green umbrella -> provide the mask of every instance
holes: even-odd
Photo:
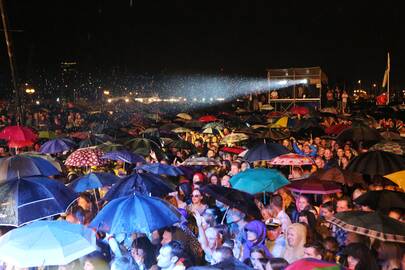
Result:
[[[107,142],[97,145],[96,147],[100,149],[104,152],[108,152],[115,151],[124,150],[125,148],[122,144],[118,144],[107,141]]]
[[[274,192],[284,186],[289,184],[289,181],[278,171],[274,169],[268,169],[261,168],[257,169],[248,169],[243,172],[239,173],[231,178],[230,182],[233,188],[253,194],[264,192]]]

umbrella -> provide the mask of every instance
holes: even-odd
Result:
[[[89,226],[98,230],[110,233],[111,234],[128,233],[129,234],[135,232],[149,234],[156,230],[173,225],[173,224],[182,222],[182,215],[176,208],[167,202],[155,197],[151,197],[135,193],[135,194],[128,196],[115,199],[110,202],[98,213]]]
[[[350,186],[352,186],[355,184],[365,184],[365,182],[361,174],[357,173],[349,172],[351,171],[341,170],[342,169],[335,167],[333,167],[329,169],[320,169],[313,173],[310,177],[311,178],[318,179],[322,181],[330,181]]]
[[[147,173],[133,173],[121,179],[115,184],[114,184],[106,194],[103,199],[109,201],[113,200],[113,199],[125,196],[138,192],[144,194],[150,194],[153,196],[162,197],[167,194],[174,191],[174,188],[165,181],[159,177],[159,176]]]
[[[169,144],[170,149],[171,148],[184,149],[192,150],[196,150],[195,146],[191,143],[184,140],[176,140]]]
[[[288,154],[289,150],[283,146],[277,143],[261,143],[263,144],[258,144],[248,150],[244,157],[247,161],[251,162],[263,160],[270,160],[276,157],[281,155]]]
[[[309,109],[307,107],[299,106],[295,106],[291,108],[290,111],[292,114],[305,115],[309,114]]]
[[[205,123],[210,122],[214,122],[219,120],[218,118],[212,115],[205,115],[207,116],[203,116],[198,119],[198,121]]]
[[[148,164],[144,164],[140,166],[136,167],[136,169],[140,169],[151,173],[159,175],[163,175],[176,176],[183,175],[183,172],[179,169],[177,167],[165,164],[159,163],[152,163]]]
[[[51,154],[62,153],[66,151],[68,151],[76,147],[76,145],[72,140],[65,138],[59,138],[61,139],[56,139],[50,140],[46,142],[41,146],[40,151],[41,153],[46,154]]]
[[[19,156],[32,157],[38,157],[46,160],[52,164],[59,172],[63,172],[60,162],[53,157],[49,155],[45,155],[38,152],[31,151],[29,152],[24,152],[18,155],[21,155]]]
[[[184,113],[180,113],[175,116],[181,119],[188,120],[192,120],[192,116],[188,115],[190,114]]]
[[[389,141],[386,141],[375,144],[368,150],[375,150],[384,151],[399,155],[404,155],[405,151],[405,141],[395,141],[397,142]]]
[[[106,186],[110,186],[114,184],[120,180],[120,178],[115,175],[111,173],[106,173],[96,172],[94,173],[90,173],[76,179],[69,185],[74,191],[79,192],[83,192],[89,190],[100,188]]]
[[[57,168],[56,168],[48,161],[42,158],[38,157],[31,157],[19,155],[9,157],[0,159],[0,182],[2,182],[11,179],[32,176],[40,176],[38,175],[49,176],[58,175],[60,174]]]
[[[256,218],[260,220],[262,217],[259,209],[254,201],[254,196],[250,194],[236,189],[223,187],[221,186],[209,184],[210,185],[205,185],[200,188],[200,191],[209,195],[215,199],[225,204],[231,208],[235,208],[245,213],[247,213]]]
[[[292,182],[286,187],[292,191],[303,194],[331,194],[339,192],[341,192],[341,189],[339,185],[333,182],[317,180],[318,179],[305,179],[301,180],[297,180]]]
[[[351,127],[350,125],[342,124],[336,124],[338,125],[333,125],[325,129],[325,133],[328,135],[337,135],[341,133],[343,131]]]
[[[165,153],[161,150],[160,146],[154,141],[149,139],[143,138],[136,138],[126,142],[126,144],[125,145],[135,152],[137,154],[144,156],[149,156],[149,155],[152,151],[155,152],[158,159],[162,159],[166,157]]]
[[[58,181],[43,177],[25,177],[4,182],[0,186],[0,225],[9,226],[20,226],[32,221],[41,219],[57,215],[64,213],[67,209],[76,199],[76,195],[68,188]]]
[[[365,193],[360,196],[354,201],[356,204],[369,206],[371,209],[388,211],[392,208],[398,208],[405,209],[405,193],[387,190],[381,190],[377,191],[369,191]]]
[[[279,165],[286,166],[288,165],[293,166],[312,165],[314,162],[311,158],[306,156],[300,155],[293,153],[289,153],[277,157],[271,160],[269,164],[275,165]]]
[[[344,212],[338,213],[336,215],[327,221],[347,231],[352,232],[363,235],[383,241],[402,243],[405,243],[405,223],[403,223],[387,216],[378,211],[373,212],[365,211],[348,211]]]
[[[184,166],[222,166],[221,162],[213,158],[202,157],[198,157],[196,158],[189,158],[185,160],[182,164]]]
[[[204,129],[209,129],[209,128],[213,129],[222,130],[224,129],[224,125],[222,123],[218,122],[211,122],[206,124],[201,128]]]
[[[289,118],[285,116],[283,117],[282,117],[275,122],[275,123],[270,126],[270,128],[287,128],[288,122]]]
[[[190,128],[194,128],[198,129],[202,127],[205,124],[202,122],[197,121],[191,120],[193,121],[187,121],[184,125],[185,127]]]
[[[338,143],[338,144],[342,145],[348,141],[351,141],[357,143],[357,144],[361,142],[364,144],[368,144],[371,145],[382,140],[382,138],[378,131],[374,129],[367,126],[359,125],[361,126],[355,126],[344,130],[338,135],[336,139]]]
[[[126,150],[120,150],[118,151],[112,151],[105,154],[100,158],[105,159],[118,161],[119,160],[128,163],[134,164],[138,162],[145,163],[146,163],[145,159],[141,156],[139,155]]]
[[[402,139],[402,138],[399,133],[390,131],[383,131],[385,132],[381,132],[380,134],[385,140],[394,141],[401,141]]]
[[[396,184],[404,190],[405,190],[405,170],[401,170],[403,171],[400,171],[386,175],[385,174],[385,178],[387,178]]]
[[[110,142],[106,142],[95,146],[100,149],[104,152],[109,152],[116,151],[125,150],[125,148],[122,144],[118,144]]]
[[[229,144],[236,143],[241,141],[248,140],[249,138],[249,136],[243,133],[232,133],[228,135],[227,135],[221,139],[220,143],[223,144]]]
[[[264,192],[273,192],[286,185],[290,182],[278,171],[274,169],[268,169],[260,168],[258,169],[248,169],[233,176],[230,181],[232,187],[239,190],[253,194]]]
[[[68,157],[65,162],[65,165],[69,166],[80,167],[100,166],[105,164],[106,162],[105,160],[101,158],[103,156],[103,152],[99,149],[94,147],[90,147],[86,148],[81,148],[75,151],[71,154]]]
[[[56,265],[65,265],[94,251],[97,250],[95,233],[82,225],[69,223],[65,221],[37,221],[30,224],[10,231],[0,238],[0,260],[20,268],[37,267]]]
[[[57,137],[54,131],[39,131],[38,134],[38,138],[43,139],[55,139]]]
[[[334,263],[329,262],[315,259],[313,258],[304,258],[294,262],[286,267],[285,270],[323,270],[321,269],[328,270],[341,270],[346,269]]]
[[[179,124],[173,123],[169,123],[165,124],[161,126],[160,126],[159,130],[160,128],[160,131],[170,131],[181,126],[177,125]]]
[[[187,133],[192,132],[192,130],[184,127],[179,127],[171,130],[174,132],[177,133]]]
[[[263,110],[270,111],[274,109],[274,107],[269,104],[265,104],[261,106],[260,109],[261,110]]]
[[[377,175],[386,175],[398,171],[405,170],[405,159],[398,155],[383,151],[370,151],[361,154],[350,161],[347,170],[360,173],[365,174],[372,176]]]
[[[112,141],[115,139],[110,136],[105,134],[90,134],[90,136],[79,143],[79,147],[82,148],[94,146],[104,143],[108,141]]]
[[[213,134],[217,135],[220,134],[219,130],[215,128],[207,128],[203,130],[202,133],[205,134]]]
[[[220,151],[228,153],[236,154],[238,155],[243,152],[247,150],[246,148],[240,147],[223,147]]]
[[[287,131],[283,131],[279,129],[270,129],[261,133],[260,133],[258,137],[263,139],[267,139],[267,138],[277,141],[289,138],[290,137],[290,133]]]
[[[8,126],[3,129],[0,133],[0,139],[4,139],[8,141],[10,147],[16,147],[16,148],[33,145],[31,144],[38,139],[37,135],[35,134],[33,130],[27,127],[21,126]]]

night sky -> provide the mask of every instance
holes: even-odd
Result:
[[[350,87],[360,78],[366,85],[374,82],[381,84],[386,63],[386,52],[391,51],[391,81],[393,87],[402,88],[405,84],[405,54],[404,19],[400,18],[401,9],[398,1],[378,1],[377,5],[368,1],[295,1],[170,1],[148,1],[128,0],[94,1],[90,0],[70,1],[59,1],[5,0],[10,27],[24,32],[13,32],[16,59],[20,78],[25,80],[34,69],[57,70],[61,61],[78,61],[82,70],[109,70],[113,67],[136,73],[168,74],[172,73],[183,74],[201,73],[218,74],[242,74],[248,76],[266,77],[266,68],[321,66],[329,77],[330,86],[336,83]],[[8,60],[2,35],[0,45],[1,72],[4,78],[8,73]]]

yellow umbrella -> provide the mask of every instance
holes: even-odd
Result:
[[[400,171],[383,176],[387,178],[396,184],[401,188],[404,190],[405,190],[405,170],[401,170],[403,171]]]
[[[188,115],[190,114],[184,113],[180,113],[176,115],[177,117],[185,120],[192,120],[192,116]]]
[[[285,117],[282,117],[269,127],[272,128],[287,128],[288,121],[288,117],[284,116]]]

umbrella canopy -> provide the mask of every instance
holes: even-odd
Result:
[[[390,141],[401,141],[402,139],[402,138],[399,133],[390,131],[383,131],[385,132],[381,132],[380,134],[383,138],[384,139]]]
[[[336,124],[338,125],[333,125],[325,129],[325,133],[328,135],[337,135],[341,133],[343,131],[351,127],[350,125],[342,124]]]
[[[95,146],[100,149],[104,152],[109,152],[116,151],[125,150],[125,148],[122,144],[118,144],[110,142],[106,142]]]
[[[258,169],[248,169],[233,176],[230,181],[232,187],[239,190],[253,194],[264,192],[274,192],[284,186],[289,184],[289,182],[279,171],[272,169],[268,169],[260,168]]]
[[[196,150],[195,146],[191,143],[184,140],[176,140],[169,144],[170,149],[171,148],[184,149],[192,150]]]
[[[210,122],[214,122],[218,120],[218,118],[212,115],[205,115],[207,116],[203,116],[198,119],[198,121],[205,123]]]
[[[89,147],[87,148],[81,148],[75,151],[71,154],[68,157],[65,162],[65,165],[69,166],[80,167],[100,166],[106,164],[106,160],[101,158],[103,156],[103,152],[98,148],[93,147]]]
[[[145,159],[141,156],[139,155],[126,150],[118,150],[116,151],[112,151],[105,154],[101,157],[103,159],[119,161],[118,160],[128,163],[134,164],[138,162],[145,163],[146,163]]]
[[[251,149],[248,150],[244,157],[247,161],[251,162],[263,160],[270,160],[281,155],[288,154],[289,150],[283,146],[277,143],[264,143],[253,146]]]
[[[157,175],[163,175],[176,176],[183,175],[183,172],[179,169],[177,167],[165,164],[159,163],[149,163],[151,164],[146,164],[136,167],[136,169],[140,169]]]
[[[0,238],[0,260],[20,268],[36,267],[56,265],[66,265],[75,260],[97,250],[95,233],[82,225],[69,223],[65,221],[37,221],[30,224],[10,231]]]
[[[275,123],[270,126],[270,128],[287,128],[288,123],[288,119],[289,120],[287,116],[283,116],[285,117],[282,117],[275,122]]]
[[[19,147],[29,146],[33,144],[33,142],[37,140],[38,138],[37,136],[32,129],[22,126],[8,126],[3,129],[0,133],[0,139],[3,139],[9,142],[9,146],[18,148]]]
[[[169,193],[174,191],[174,188],[169,185],[169,184],[159,177],[155,175],[146,173],[133,173],[121,179],[114,184],[106,194],[103,199],[109,201],[121,197],[130,195],[136,192],[144,194],[150,194],[153,196],[161,197]]]
[[[185,160],[182,164],[184,166],[220,166],[222,165],[221,162],[213,158],[202,157],[199,157],[195,158],[189,158]]]
[[[38,157],[44,159],[48,161],[56,168],[57,168],[59,172],[62,172],[62,168],[60,162],[53,157],[49,155],[42,154],[38,152],[35,152],[31,151],[29,152],[24,152],[20,154],[20,156],[31,157]]]
[[[65,212],[72,202],[74,202],[77,196],[73,191],[57,181],[44,177],[28,177],[18,179],[10,180],[0,185],[0,225],[9,226],[20,226],[33,221],[61,214]]]
[[[338,144],[342,145],[348,141],[351,141],[357,143],[357,144],[361,142],[364,144],[368,144],[371,145],[376,143],[382,140],[380,133],[376,130],[367,126],[362,125],[356,126],[343,130],[336,138],[338,143]]]
[[[401,170],[403,171],[400,171],[386,175],[384,176],[396,184],[404,190],[405,190],[405,170]]]
[[[79,192],[85,192],[83,191],[99,188],[106,186],[110,186],[116,183],[121,179],[115,175],[111,173],[102,173],[96,172],[94,173],[90,173],[76,179],[69,185],[74,191]]]
[[[350,161],[347,170],[360,173],[365,174],[372,176],[377,175],[386,175],[398,171],[405,170],[405,159],[398,155],[383,151],[370,151],[361,154]]]
[[[132,195],[115,199],[110,202],[98,213],[89,226],[98,230],[110,233],[111,234],[128,233],[129,234],[135,232],[149,234],[155,230],[170,226],[174,224],[182,221],[182,215],[176,208],[167,202],[157,198],[143,195],[137,193]]]
[[[404,155],[405,153],[405,141],[395,141],[397,142],[389,141],[386,141],[375,144],[368,150],[373,150],[384,151],[399,155]]]
[[[161,150],[160,145],[159,145],[154,141],[149,139],[143,138],[136,138],[124,143],[128,147],[137,154],[144,156],[149,156],[149,155],[152,151],[155,152],[158,159],[162,159],[166,157],[165,153]]]
[[[17,155],[9,157],[0,159],[0,182],[16,178],[32,176],[40,176],[38,175],[49,176],[58,175],[60,174],[57,168],[53,166],[50,162],[44,159],[39,157]]]
[[[388,211],[393,208],[398,208],[405,209],[405,193],[387,190],[380,190],[378,191],[369,191],[365,193],[360,196],[354,201],[356,204],[369,206],[372,209],[377,210]]]
[[[286,139],[290,137],[290,133],[287,131],[283,131],[280,129],[270,129],[268,130],[263,132],[259,134],[259,138],[267,139],[268,138],[275,141]]]
[[[110,141],[114,141],[114,137],[113,139],[111,136],[104,134],[90,134],[87,138],[83,140],[79,143],[79,147],[82,148],[94,146]]]
[[[246,148],[240,147],[223,147],[220,151],[228,153],[236,154],[238,155],[243,152],[247,150]]]
[[[211,122],[206,124],[201,128],[204,129],[209,129],[209,128],[213,129],[222,130],[224,129],[224,125],[222,123],[218,122]]]
[[[192,120],[192,116],[186,113],[180,113],[175,116],[181,119],[188,120]]]
[[[307,107],[299,106],[295,106],[291,108],[290,111],[293,114],[301,115],[305,115],[309,114],[309,109]]]
[[[285,270],[323,270],[321,269],[328,270],[341,270],[345,269],[345,268],[333,263],[325,261],[315,259],[311,258],[305,258],[296,261],[286,267]]]
[[[232,133],[228,135],[227,135],[221,139],[220,143],[223,144],[231,144],[246,140],[250,139],[249,138],[249,136],[243,133]]]
[[[311,158],[306,156],[300,155],[293,153],[289,153],[287,154],[281,155],[275,158],[270,161],[270,164],[274,165],[291,166],[311,165],[315,162]]]
[[[209,184],[210,185],[205,185],[200,188],[200,191],[204,193],[209,195],[215,199],[225,204],[231,208],[235,208],[256,218],[260,220],[262,217],[259,209],[254,201],[254,197],[250,194],[236,189],[223,187],[221,186]]]
[[[179,127],[171,130],[174,132],[177,133],[187,133],[192,132],[192,130],[184,127]]]
[[[76,144],[71,140],[66,138],[59,138],[61,139],[56,139],[50,140],[41,145],[40,152],[44,154],[53,154],[62,153],[66,151],[68,151],[75,148]]]
[[[304,179],[302,180],[297,180],[292,182],[286,187],[290,190],[298,193],[305,194],[331,194],[339,192],[341,192],[341,189],[339,185],[333,182],[317,180],[318,179]]]
[[[361,174],[348,171],[335,167],[333,167],[329,169],[320,169],[313,173],[309,178],[318,179],[322,181],[330,181],[350,186],[352,186],[355,184],[365,184],[365,182]]]
[[[347,231],[352,232],[363,235],[383,241],[395,242],[400,243],[405,243],[405,224],[399,221],[389,217],[385,215],[378,211],[373,212],[363,211],[348,211],[344,212],[338,213],[336,215],[327,221]]]

